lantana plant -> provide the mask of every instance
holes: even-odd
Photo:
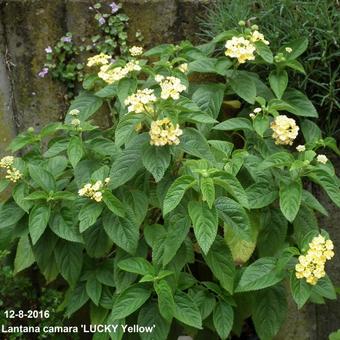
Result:
[[[225,339],[232,334],[241,335],[244,324],[251,318],[260,339],[273,339],[284,321],[287,309],[286,297],[290,294],[300,309],[308,301],[317,303],[336,298],[336,291],[327,273],[327,263],[334,255],[334,247],[329,234],[318,226],[317,214],[328,215],[326,210],[309,189],[311,181],[321,187],[335,204],[340,207],[339,179],[324,152],[326,147],[339,155],[335,140],[324,136],[312,119],[319,115],[304,93],[288,86],[290,69],[303,72],[303,67],[297,60],[306,47],[292,41],[273,53],[268,42],[256,26],[247,27],[240,23],[240,27],[223,33],[207,44],[195,46],[188,42],[159,45],[145,52],[138,46],[131,47],[129,57],[113,60],[111,55],[103,53],[88,60],[82,93],[72,102],[64,122],[50,123],[38,132],[30,130],[15,137],[10,146],[12,153],[20,151],[21,158],[9,155],[2,159],[0,165],[4,172],[1,189],[9,187],[12,193],[0,210],[0,232],[15,253],[13,265],[17,273],[35,264],[48,283],[62,276],[69,286],[63,306],[68,317],[87,304],[92,323],[155,325],[153,334],[140,333],[142,339],[173,339],[182,334]],[[102,130],[92,120],[96,112],[104,106],[109,109],[113,120],[111,128]],[[245,70],[248,64],[268,72],[268,79],[261,79],[256,73]],[[103,336],[122,339],[122,332]]]

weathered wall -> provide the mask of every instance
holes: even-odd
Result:
[[[96,24],[88,8],[91,4],[91,0],[0,0],[0,157],[3,153],[7,144],[16,133],[32,126],[38,129],[47,122],[58,119],[66,110],[64,99],[65,89],[49,78],[41,79],[36,76],[45,61],[45,47],[53,44],[68,31],[72,32],[76,40],[83,36],[90,36],[96,29]],[[182,39],[196,39],[198,16],[202,15],[205,6],[214,0],[121,0],[125,11],[130,17],[129,29],[131,41],[137,29],[142,31],[145,46],[151,46],[158,43],[178,41]],[[290,301],[290,315],[278,339],[283,340],[326,340],[330,332],[340,327],[340,302],[329,302],[324,306],[309,306],[298,312],[295,305]],[[318,191],[319,196],[330,211],[330,218],[320,220],[325,229],[329,230],[337,246],[336,259],[330,263],[330,274],[336,283],[340,284],[340,234],[337,229],[340,218],[340,212]],[[338,170],[340,168],[340,160],[336,160]]]

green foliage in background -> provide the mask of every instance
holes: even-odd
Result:
[[[309,44],[306,51],[300,58],[305,70],[304,74],[291,70],[290,75],[291,82],[295,87],[304,90],[320,113],[320,123],[326,134],[335,136],[339,138],[340,130],[339,73],[340,67],[339,62],[340,54],[339,50],[340,44],[340,6],[338,1],[330,0],[318,0],[310,1],[288,0],[281,1],[271,0],[261,0],[257,1],[245,0],[234,1],[230,0],[217,0],[215,4],[209,6],[201,20],[202,31],[201,36],[204,40],[208,40],[220,33],[235,26],[239,20],[250,17],[250,22],[260,25],[262,31],[271,43],[272,48],[276,49],[286,42],[304,37],[308,38]]]
[[[227,339],[232,334],[240,335],[247,319],[251,318],[260,339],[273,339],[284,321],[287,309],[286,297],[290,293],[300,309],[306,302],[325,303],[325,299],[336,299],[336,292],[323,264],[334,255],[328,233],[318,227],[316,213],[327,215],[327,211],[307,188],[311,181],[323,188],[335,205],[340,207],[339,182],[331,162],[323,153],[326,148],[340,154],[334,138],[324,136],[319,128],[310,119],[318,117],[318,112],[301,89],[292,88],[289,79],[290,69],[304,70],[298,59],[307,47],[306,39],[292,41],[273,51],[256,27],[248,28],[243,21],[239,27],[221,33],[206,44],[195,46],[188,42],[159,45],[143,53],[137,48],[130,49],[132,55],[109,63],[110,56],[100,55],[91,60],[93,65],[83,81],[84,90],[72,102],[64,121],[49,124],[37,132],[31,129],[17,136],[10,144],[11,153],[21,152],[21,157],[1,159],[3,175],[0,187],[13,193],[0,207],[1,246],[10,250],[11,265],[16,274],[36,265],[48,283],[61,279],[68,287],[62,307],[67,317],[86,307],[92,323],[156,325],[153,334],[140,333],[140,339],[172,339],[184,334],[198,337],[209,330],[213,334],[209,338]],[[96,112],[104,105],[110,108],[113,121],[112,128],[101,130],[93,121]],[[327,241],[327,252],[319,249],[311,255],[312,242]],[[129,335],[120,333],[95,335],[103,339],[123,339]],[[302,270],[307,254],[318,263]],[[226,55],[216,56],[227,45]],[[229,108],[238,108],[236,118]]]

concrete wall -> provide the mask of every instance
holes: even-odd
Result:
[[[67,109],[64,101],[65,89],[49,78],[41,79],[36,76],[45,61],[44,47],[53,44],[68,31],[72,32],[76,40],[83,36],[89,36],[96,30],[96,25],[88,8],[92,1],[88,0],[0,0],[0,156],[4,153],[5,147],[15,134],[32,126],[38,129],[47,122],[58,119]],[[150,46],[164,42],[172,42],[184,39],[195,40],[198,29],[197,19],[204,11],[204,7],[214,0],[121,0],[124,10],[130,16],[129,32],[130,40],[133,40],[134,34],[138,29],[142,31],[145,46]],[[340,302],[330,302],[323,306],[309,306],[298,312],[294,304],[290,302],[290,315],[278,338],[284,340],[326,340],[330,332],[340,327]],[[330,218],[320,220],[323,227],[330,231],[337,247],[336,259],[332,261],[329,268],[330,274],[336,283],[340,284],[340,234],[339,227],[340,213],[319,190],[319,196],[330,211]],[[340,169],[340,161],[336,160],[338,169]],[[112,1],[104,0],[108,3]]]

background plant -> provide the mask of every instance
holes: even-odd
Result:
[[[339,41],[340,31],[339,2],[331,0],[301,1],[284,1],[264,0],[256,1],[242,0],[238,1],[218,0],[214,4],[210,5],[201,21],[202,32],[201,36],[204,40],[208,40],[223,31],[234,27],[239,21],[249,17],[250,24],[259,24],[264,34],[271,41],[271,45],[275,50],[284,43],[303,37],[308,38],[309,42],[307,50],[300,58],[306,73],[300,73],[293,70],[290,71],[292,84],[297,88],[301,88],[309,97],[321,115],[319,122],[326,134],[339,137],[339,112],[340,108],[339,99]]]
[[[333,202],[340,208],[339,182],[331,162],[324,154],[327,148],[339,154],[335,139],[324,135],[310,119],[318,117],[318,112],[304,93],[289,86],[288,69],[304,67],[297,60],[304,52],[308,44],[293,40],[273,52],[257,26],[249,27],[242,23],[232,30],[223,32],[207,43],[196,47],[186,41],[178,45],[163,44],[145,52],[137,48],[129,49],[130,55],[113,61],[105,54],[91,58],[91,67],[83,82],[84,89],[73,101],[63,122],[51,123],[38,132],[30,129],[16,137],[9,146],[13,153],[20,151],[23,157],[8,156],[1,159],[0,166],[3,173],[0,189],[10,189],[12,194],[0,209],[0,223],[4,248],[10,247],[9,260],[16,274],[36,264],[48,283],[63,278],[68,287],[62,307],[67,317],[86,307],[92,323],[157,325],[153,334],[140,333],[142,339],[171,339],[183,334],[214,339],[226,339],[232,334],[240,335],[247,320],[251,320],[260,339],[272,339],[284,321],[287,308],[286,295],[291,294],[299,309],[307,302],[324,303],[326,299],[336,299],[336,290],[326,272],[326,264],[334,255],[332,242],[327,232],[318,226],[316,212],[327,215],[327,211],[307,189],[311,181],[323,188]],[[114,124],[110,129],[100,130],[91,119],[102,106],[109,104]],[[228,117],[230,104],[238,108],[237,117]],[[127,334],[103,334],[103,338],[121,338]],[[285,281],[290,283],[287,291]],[[258,67],[261,78],[255,71]]]

